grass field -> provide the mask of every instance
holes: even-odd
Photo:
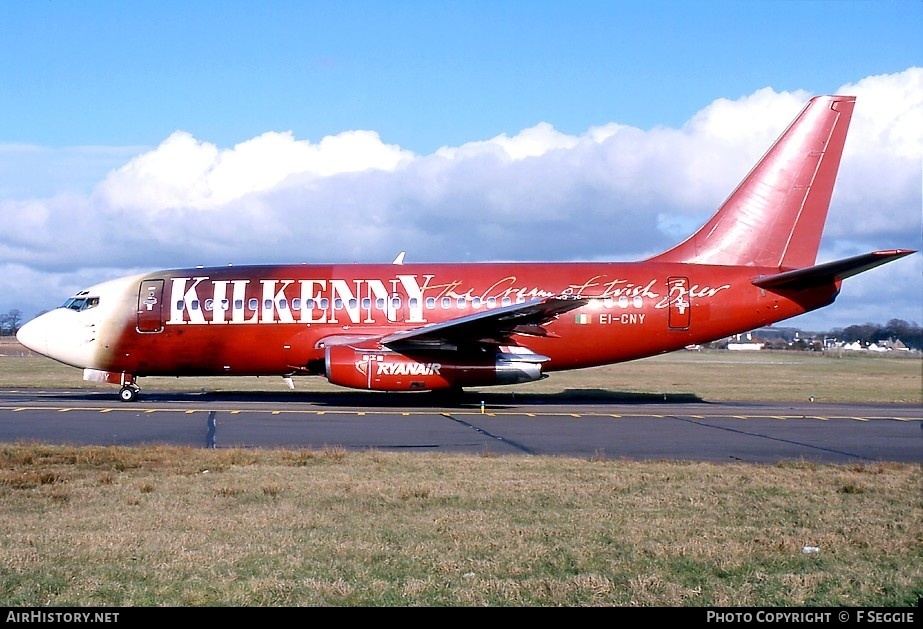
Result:
[[[891,464],[820,466],[795,461],[771,466],[587,460],[552,457],[490,457],[373,452],[150,448],[84,448],[0,445],[0,605],[259,606],[330,605],[345,606],[913,606],[923,593],[923,540],[919,466]]]
[[[0,444],[0,606],[609,606],[912,607],[923,597],[923,479],[920,466],[893,463],[822,465],[793,461],[767,466],[666,461],[641,462],[553,457],[348,452],[334,447],[317,450],[203,450],[155,446],[136,448]],[[622,365],[562,374],[501,393],[530,392],[564,401],[572,396],[702,399],[860,401],[921,403],[923,377],[921,358],[790,353],[682,352]],[[37,357],[19,356],[9,344],[0,360],[0,388],[98,386],[82,382],[80,372]],[[288,391],[278,378],[201,380],[147,379],[147,389]],[[298,390],[330,390],[321,378],[296,380]]]

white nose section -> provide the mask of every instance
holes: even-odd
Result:
[[[31,350],[71,366],[84,368],[90,365],[95,346],[97,323],[95,317],[80,316],[83,314],[63,307],[44,314],[25,324],[17,333],[17,340],[23,345]]]
[[[43,315],[24,324],[19,330],[16,335],[18,342],[32,351],[39,353],[43,355],[47,355],[47,338],[45,332],[45,324],[38,320],[45,316]]]

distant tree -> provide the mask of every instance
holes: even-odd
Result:
[[[4,314],[0,315],[0,335],[15,335],[21,326],[23,317],[22,312],[18,309],[12,309]]]
[[[871,323],[852,325],[842,329],[839,333],[841,340],[851,343],[858,341],[864,345],[873,341],[874,337],[879,330],[881,326]]]
[[[923,349],[923,329],[917,324],[898,319],[892,319],[887,324],[884,329],[887,338],[893,340],[900,340],[908,347],[912,349]]]

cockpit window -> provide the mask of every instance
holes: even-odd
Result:
[[[96,307],[99,303],[99,297],[76,296],[67,300],[61,307],[77,311],[82,311]]]

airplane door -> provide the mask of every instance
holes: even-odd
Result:
[[[669,289],[669,298],[668,325],[670,329],[679,330],[683,330],[688,329],[690,323],[691,305],[689,297],[689,280],[685,277],[669,277],[667,280],[667,285]]]
[[[163,279],[142,280],[139,288],[137,318],[137,328],[138,332],[152,333],[161,332],[163,328],[162,312],[164,283]]]

